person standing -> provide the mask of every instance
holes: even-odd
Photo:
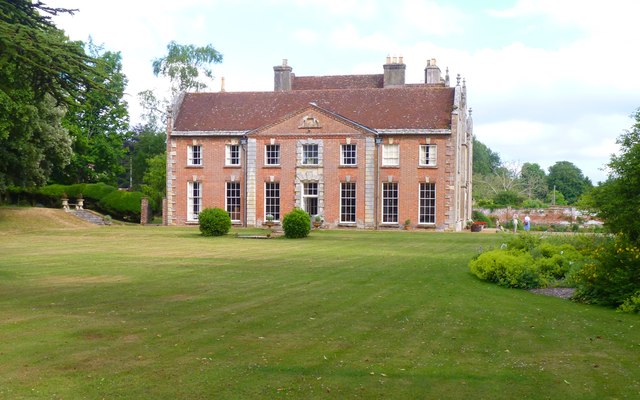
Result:
[[[516,233],[517,233],[518,222],[519,222],[517,214],[514,213],[513,216],[513,232]]]
[[[530,216],[528,215],[526,215],[524,219],[524,229],[525,231],[529,231],[530,229]]]

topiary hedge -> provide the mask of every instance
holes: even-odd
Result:
[[[144,195],[140,192],[132,192],[115,190],[104,197],[98,202],[97,207],[99,210],[118,219],[131,222],[140,222],[141,200]]]
[[[199,224],[199,228],[203,236],[221,236],[229,232],[231,225],[231,220],[229,214],[224,210],[220,208],[206,208],[200,212],[198,216]]]
[[[283,230],[286,238],[302,238],[307,237],[311,229],[311,224],[310,215],[303,210],[296,208],[294,210],[284,216],[282,223]]]
[[[61,207],[61,198],[65,195],[70,199],[70,203],[74,203],[81,195],[84,199],[84,207],[108,214],[117,219],[139,223],[140,219],[142,192],[136,192],[120,191],[115,187],[102,183],[94,184],[82,184],[66,185],[54,184],[39,188],[10,187],[5,194],[5,201],[11,204],[28,205],[35,206],[39,204],[48,207],[57,208]]]

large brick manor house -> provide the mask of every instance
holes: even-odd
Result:
[[[402,58],[388,58],[381,75],[295,76],[286,60],[274,69],[274,92],[241,92],[185,93],[175,102],[168,125],[167,152],[167,194],[164,217],[167,225],[197,224],[199,211],[210,206],[228,210],[234,224],[245,226],[261,226],[270,214],[276,222],[296,207],[323,218],[327,227],[388,228],[401,227],[408,219],[412,227],[445,230],[461,230],[471,214],[472,123],[466,104],[466,85],[457,78],[456,86],[450,87],[448,72],[443,76],[434,59],[427,61],[424,84],[405,84],[405,65]]]

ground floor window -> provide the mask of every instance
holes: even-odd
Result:
[[[188,182],[187,195],[187,221],[198,221],[198,215],[201,210],[202,198],[202,183],[195,181],[193,182]]]
[[[240,182],[227,182],[226,185],[226,199],[225,197],[226,210],[229,214],[232,221],[241,221],[241,213]]]
[[[273,220],[278,221],[280,220],[280,182],[265,182],[265,221],[267,215],[273,216]]]
[[[339,185],[341,186],[340,213],[340,222],[345,223],[352,223],[356,222],[356,182],[343,182]]]
[[[394,182],[387,182],[383,183],[382,192],[382,223],[398,223],[398,183]]]
[[[304,182],[303,185],[303,197],[302,195],[303,203],[303,208],[309,215],[313,216],[318,215],[318,182]]]
[[[420,183],[419,192],[419,224],[435,224],[436,208],[436,194],[435,183]]]

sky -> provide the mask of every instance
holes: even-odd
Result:
[[[426,60],[435,58],[443,73],[448,68],[453,86],[458,73],[466,80],[469,106],[473,109],[474,133],[477,139],[499,154],[509,164],[537,163],[545,170],[558,161],[571,161],[595,184],[607,178],[605,165],[617,150],[616,139],[634,124],[630,116],[640,105],[640,53],[635,45],[640,34],[640,0],[610,0],[605,3],[593,0],[290,0],[112,0],[108,2],[91,0],[43,0],[47,5],[79,10],[73,16],[63,15],[54,18],[54,23],[72,39],[86,41],[90,38],[106,50],[121,52],[124,72],[128,79],[127,96],[132,124],[140,122],[140,109],[136,96],[139,91],[154,89],[160,97],[166,96],[167,82],[153,75],[151,64],[154,59],[164,56],[169,41],[200,46],[210,44],[223,55],[223,62],[213,66],[214,79],[209,84],[210,90],[219,92],[223,76],[226,91],[273,91],[273,67],[286,59],[297,76],[361,74],[380,74],[387,56],[404,56],[407,83],[423,83]]]

